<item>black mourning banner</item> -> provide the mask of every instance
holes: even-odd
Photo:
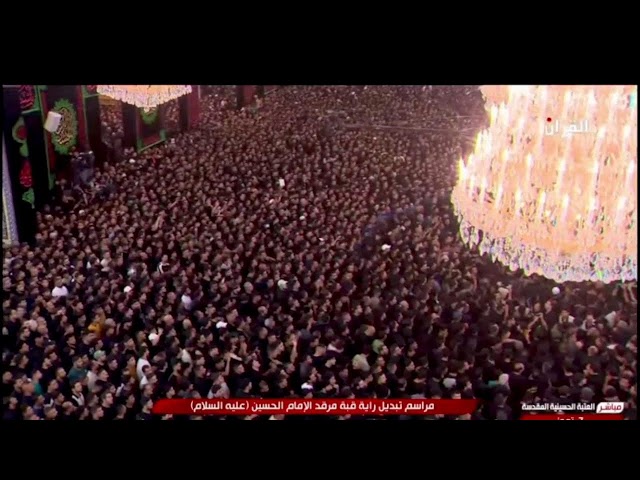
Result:
[[[38,162],[37,157],[33,157],[29,149],[27,128],[21,113],[18,87],[3,87],[3,134],[6,153],[9,179],[12,193],[17,232],[20,241],[33,243],[37,229],[36,207],[28,201],[33,193],[34,200],[44,192],[48,197],[48,172],[44,151]]]
[[[163,123],[163,116],[164,106],[161,105],[150,110],[138,109],[138,113],[137,124],[138,128],[137,143],[137,149],[141,150],[166,140],[166,135]]]
[[[50,164],[52,174],[69,178],[71,173],[71,155],[75,150],[82,151],[88,150],[88,141],[86,119],[84,108],[83,90],[81,85],[47,85],[45,89],[41,91],[41,95],[44,119],[49,111],[57,112],[63,117],[56,132],[45,132]]]
[[[149,110],[144,110],[123,102],[122,106],[123,118],[123,128],[124,132],[123,145],[125,148],[134,147],[139,151],[166,140],[166,133],[164,129],[162,115],[162,106]]]

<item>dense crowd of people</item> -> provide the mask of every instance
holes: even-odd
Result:
[[[109,145],[113,146],[118,140],[122,140],[124,136],[124,130],[122,116],[122,106],[121,102],[107,101],[102,103],[101,108],[101,124],[103,140]],[[202,89],[206,96],[208,105],[219,110],[227,110],[235,107],[235,86],[203,86]],[[174,135],[180,132],[179,101],[174,99],[161,106],[162,110],[162,114],[163,126],[168,135]]]
[[[122,107],[120,103],[102,103],[100,109],[102,137],[105,142],[113,146],[116,141],[118,140],[122,141],[124,134],[124,129],[122,117]]]
[[[544,279],[509,272],[461,244],[449,196],[456,174],[455,165],[485,120],[482,97],[476,87],[373,86],[289,87],[271,93],[259,109],[233,110],[214,93],[204,98],[200,126],[158,147],[135,154],[96,173],[98,182],[115,186],[108,195],[66,213],[56,207],[40,215],[36,246],[20,245],[5,251],[3,269],[3,362],[2,393],[5,419],[171,419],[150,414],[158,398],[306,397],[311,398],[479,398],[479,411],[454,419],[518,419],[522,402],[625,401],[625,416],[635,419],[637,395],[637,292],[634,284],[556,284]],[[106,114],[105,125],[113,132],[120,131],[115,115]],[[407,417],[416,421],[438,417]]]

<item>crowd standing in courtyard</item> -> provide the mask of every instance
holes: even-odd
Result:
[[[517,419],[523,402],[625,401],[625,416],[635,419],[637,394],[637,296],[635,284],[556,284],[510,272],[463,246],[449,199],[458,161],[485,120],[482,97],[476,87],[371,86],[287,87],[270,94],[259,109],[233,110],[215,93],[203,98],[200,126],[162,145],[104,166],[95,181],[114,188],[80,208],[54,207],[40,214],[36,245],[5,249],[3,268],[2,393],[5,419],[90,420],[171,419],[150,414],[155,401],[161,398],[303,397],[307,398],[478,398],[478,412],[454,419]],[[122,134],[117,113],[111,111],[102,118],[112,135]]]

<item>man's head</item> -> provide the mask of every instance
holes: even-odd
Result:
[[[150,398],[143,398],[142,401],[143,411],[150,413],[153,407],[153,400]]]
[[[58,413],[55,407],[48,406],[44,408],[44,415],[46,420],[53,420],[57,417],[57,413]]]
[[[91,416],[93,420],[101,420],[104,416],[104,411],[102,407],[98,405],[91,408]]]

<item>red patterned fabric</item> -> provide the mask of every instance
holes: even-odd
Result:
[[[20,85],[19,90],[19,98],[20,106],[21,110],[29,110],[34,106],[36,98],[35,95],[35,89],[33,85]]]
[[[25,159],[21,170],[19,176],[20,183],[23,187],[27,189],[31,188],[33,184],[32,175],[32,170],[31,165],[29,159]]]

